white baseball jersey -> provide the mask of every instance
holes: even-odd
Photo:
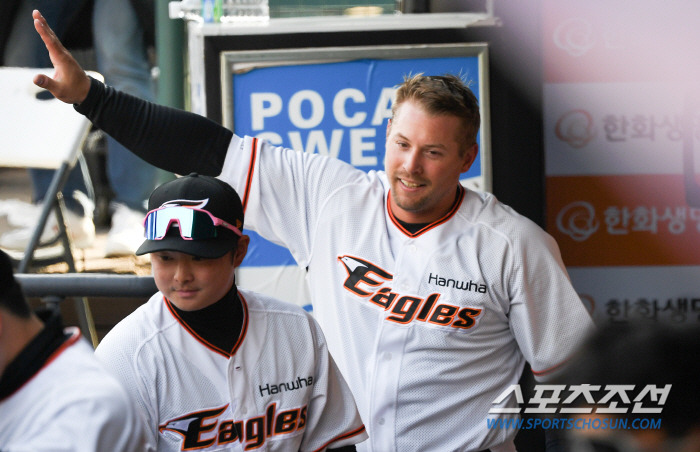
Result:
[[[160,292],[114,327],[101,342],[95,353],[122,381],[137,401],[146,423],[150,443],[162,451],[316,451],[357,443],[366,439],[367,435],[349,389],[328,352],[324,337],[315,321],[301,308],[239,288],[239,295],[245,312],[240,338],[230,355],[208,343],[181,321],[176,312]]]
[[[339,160],[277,148],[253,138],[233,136],[220,178],[231,184],[242,197],[246,211],[246,226],[271,241],[287,247],[301,267],[306,267],[315,316],[327,337],[329,349],[351,388],[370,437],[358,450],[389,451],[475,451],[513,443],[514,429],[488,429],[486,421],[490,407],[515,407],[514,396],[497,405],[491,404],[508,386],[518,382],[526,359],[539,380],[551,375],[568,357],[592,327],[592,322],[570,283],[555,242],[541,228],[496,200],[492,194],[461,189],[457,205],[444,217],[413,234],[402,228],[389,209],[390,186],[384,172],[362,172]]]
[[[0,449],[4,452],[33,452],[62,450],[80,452],[110,451],[121,452],[140,452],[146,450],[143,426],[133,403],[120,383],[95,359],[92,347],[81,337],[78,328],[71,328],[72,336],[51,355],[42,369],[14,393],[0,402]]]

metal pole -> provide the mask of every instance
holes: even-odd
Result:
[[[39,244],[41,236],[49,215],[54,207],[57,194],[60,188],[64,186],[69,174],[70,166],[67,162],[63,162],[59,168],[55,172],[44,200],[42,204],[42,210],[36,227],[28,244],[23,257],[18,268],[18,273],[26,273],[33,259],[34,253]],[[71,252],[70,247],[67,252]]]
[[[159,104],[182,109],[184,108],[184,76],[185,24],[182,19],[170,19],[168,13],[168,4],[170,0],[156,0],[156,48],[157,62],[160,72],[158,84],[157,100]]]
[[[158,290],[152,276],[123,275],[90,273],[69,273],[65,274],[14,274],[23,289],[24,294],[28,297],[36,297],[43,298],[51,296],[63,298],[70,297],[131,297],[135,298],[150,297]]]
[[[70,239],[66,230],[64,218],[66,213],[66,209],[62,193],[58,191],[55,206],[55,212],[59,229],[59,233],[64,251],[64,258],[69,268],[69,273],[76,273],[77,271],[72,253],[72,245]],[[78,314],[79,324],[84,336],[90,340],[95,349],[99,342],[95,325],[87,297],[74,298],[74,305]]]

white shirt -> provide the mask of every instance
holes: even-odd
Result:
[[[526,359],[539,379],[544,379],[560,367],[592,328],[592,321],[570,283],[555,241],[535,224],[502,204],[491,194],[466,190],[451,213],[413,235],[402,229],[389,210],[389,183],[383,171],[364,173],[339,160],[282,149],[251,138],[233,136],[220,178],[233,186],[245,201],[246,226],[273,242],[288,247],[300,267],[306,267],[315,315],[327,338],[328,347],[351,388],[371,439],[358,446],[358,450],[390,451],[479,450],[510,442],[517,432],[512,429],[487,429],[486,420],[493,401],[510,385],[517,384]],[[515,405],[514,397],[508,397],[499,407]]]
[[[160,292],[114,327],[101,342],[95,353],[132,393],[145,420],[150,444],[160,451],[196,450],[201,451],[237,451],[253,449],[263,451],[318,451],[356,443],[368,438],[349,389],[328,352],[324,337],[314,319],[299,307],[239,288],[245,315],[241,334],[232,354],[227,354],[205,341],[183,323]]]
[[[124,389],[95,358],[91,346],[81,337],[78,328],[71,328],[72,337],[55,351],[41,370],[14,393],[0,403],[0,448],[3,452],[80,451],[140,452],[145,450],[145,438],[142,423],[131,400]]]

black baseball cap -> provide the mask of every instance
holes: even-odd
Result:
[[[242,230],[244,222],[244,214],[241,200],[237,193],[229,184],[213,177],[192,173],[157,187],[151,194],[148,204],[148,212],[166,205],[178,205],[196,207],[209,212],[214,216]],[[167,233],[162,239],[154,240],[145,240],[136,252],[136,256],[159,251],[176,251],[204,258],[218,258],[235,249],[237,245],[239,237],[236,233],[222,226],[216,227],[216,237],[203,239],[186,240],[181,237],[177,224],[172,224]]]

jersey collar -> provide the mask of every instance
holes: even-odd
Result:
[[[458,187],[458,191],[453,205],[446,215],[434,222],[428,224],[417,231],[413,232],[408,231],[394,215],[391,208],[391,190],[389,190],[386,202],[387,204],[387,211],[392,222],[402,233],[411,238],[415,238],[436,227],[446,222],[452,218],[458,210],[465,195],[465,190],[461,183]]]
[[[36,313],[45,325],[41,332],[33,339],[25,347],[6,368],[0,380],[0,401],[9,397],[21,388],[62,353],[65,349],[79,340],[81,332],[76,328],[63,328],[60,313],[47,309]]]
[[[243,309],[243,320],[238,339],[230,351],[224,350],[208,341],[199,334],[189,325],[185,321],[178,313],[173,304],[165,297],[163,297],[166,305],[169,311],[178,322],[193,338],[212,351],[229,359],[234,356],[246,337],[249,321],[248,306],[246,300],[240,292],[236,290],[238,301],[239,299]]]

